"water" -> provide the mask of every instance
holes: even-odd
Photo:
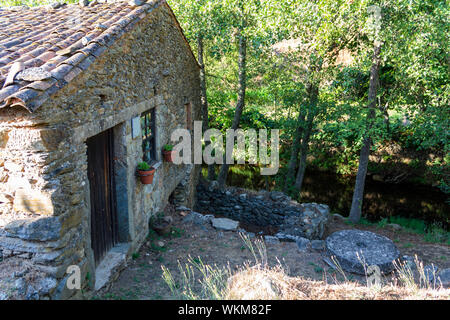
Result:
[[[370,178],[366,178],[365,192],[362,211],[364,217],[371,221],[376,221],[393,216],[397,216],[424,220],[428,224],[439,222],[446,230],[450,230],[450,206],[446,202],[447,196],[438,189],[432,187],[407,183],[401,184],[392,184],[374,181]],[[297,200],[301,202],[313,202],[327,204],[333,213],[338,213],[347,217],[351,206],[355,177],[345,177],[327,172],[313,171],[307,169],[301,194]],[[277,186],[274,178],[261,176],[259,168],[255,166],[243,165],[236,165],[231,167],[227,180],[228,185],[255,190],[265,189],[272,190]]]

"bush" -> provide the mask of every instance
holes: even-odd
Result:
[[[150,165],[146,162],[142,162],[138,163],[137,169],[141,171],[147,171],[151,169]]]

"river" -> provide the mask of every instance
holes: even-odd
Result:
[[[424,220],[427,224],[439,222],[447,232],[450,228],[450,205],[446,202],[447,196],[438,189],[428,186],[407,183],[399,184],[392,184],[376,181],[367,177],[362,211],[364,216],[370,221],[375,221],[394,216]],[[333,213],[338,213],[347,217],[350,210],[352,199],[355,178],[342,176],[327,172],[307,170],[305,176],[302,191],[298,199],[299,202],[313,202],[327,204]],[[275,180],[271,177],[267,178],[260,175],[259,167],[246,165],[234,165],[230,169],[227,181],[227,185],[255,190],[265,189],[272,190],[276,187]],[[202,174],[206,174],[205,168]]]

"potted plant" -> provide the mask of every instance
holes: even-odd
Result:
[[[152,167],[146,162],[140,162],[137,167],[137,174],[140,178],[141,183],[144,184],[152,184],[155,171],[156,170]]]
[[[169,144],[165,144],[163,148],[163,156],[165,161],[168,162],[173,162],[173,155],[174,151],[173,150],[174,146]]]
[[[169,216],[164,216],[164,212],[160,212],[155,216],[151,217],[150,222],[151,227],[158,235],[163,236],[169,235],[172,229],[172,218]]]

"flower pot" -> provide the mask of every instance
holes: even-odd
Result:
[[[174,151],[163,151],[163,157],[166,162],[173,162],[173,155]]]
[[[137,172],[139,177],[142,184],[152,184],[153,182],[154,175],[155,171],[155,169],[152,169],[148,170],[144,170],[146,171],[138,170]]]

